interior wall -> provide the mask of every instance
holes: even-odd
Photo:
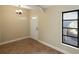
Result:
[[[1,30],[2,34],[2,38],[1,42],[3,42],[15,39],[15,38],[19,38],[29,36],[30,35],[29,32],[29,10],[23,9],[22,8],[20,9],[24,12],[23,13],[22,15],[17,15],[16,13],[16,9],[19,9],[17,7],[8,5],[2,5],[0,6],[2,10],[1,12],[0,10],[0,15],[2,15],[2,18],[0,19],[2,22],[2,32]]]
[[[38,11],[34,11],[30,12],[33,13],[30,15],[34,15],[34,14],[38,16],[39,16],[39,40],[40,40],[52,45],[53,46],[68,52],[69,53],[79,53],[79,49],[74,47],[69,46],[62,44],[62,12],[65,11],[79,9],[79,6],[73,6],[75,5],[68,6],[70,5],[66,6],[62,5],[64,6],[54,6],[48,7],[46,11],[44,12],[40,11],[36,12]]]
[[[2,41],[2,7],[0,5],[0,44]]]
[[[1,41],[1,14],[0,16],[0,43]],[[1,8],[0,10],[1,12]]]

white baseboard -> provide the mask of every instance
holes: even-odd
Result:
[[[62,45],[75,49],[79,49],[79,48],[74,47],[63,43],[61,43]]]
[[[28,38],[30,38],[30,36],[26,36],[26,37],[17,38],[15,39],[4,42],[0,43],[0,45],[3,45],[9,43],[15,42],[21,40]]]
[[[45,45],[55,49],[65,54],[71,54],[69,52],[59,48],[52,45],[40,40],[36,40],[39,42]]]

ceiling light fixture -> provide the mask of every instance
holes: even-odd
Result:
[[[19,15],[23,14],[23,11],[21,9],[21,5],[19,5],[17,11],[16,9],[16,14]]]

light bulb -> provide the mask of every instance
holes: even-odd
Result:
[[[21,13],[22,15],[23,11],[19,9],[20,10],[16,10],[16,14],[20,15]]]

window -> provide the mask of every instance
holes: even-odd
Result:
[[[78,27],[79,20],[78,22],[79,18],[79,10],[72,10],[74,11],[70,11],[62,12],[62,42],[69,45],[77,47],[79,47],[79,39],[78,41],[79,36],[78,34],[79,32],[78,31],[79,27],[78,29],[79,25]]]

